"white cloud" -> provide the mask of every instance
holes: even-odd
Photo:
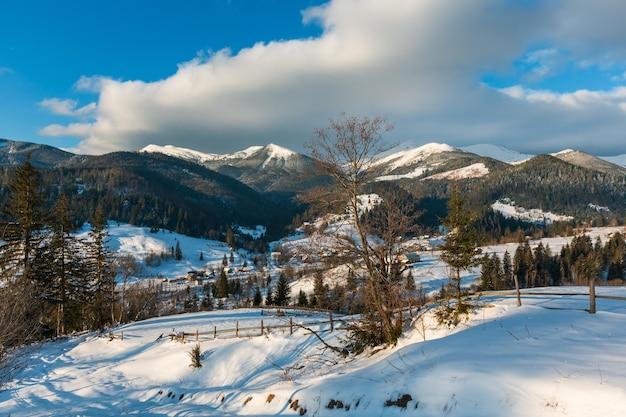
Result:
[[[66,128],[84,139],[78,147],[84,152],[95,153],[124,149],[137,149],[149,144],[173,144],[209,152],[225,152],[270,142],[297,149],[312,136],[313,128],[322,126],[340,112],[363,115],[384,115],[397,124],[393,139],[435,140],[458,146],[490,142],[524,151],[556,151],[566,147],[594,151],[601,141],[590,141],[590,135],[604,138],[603,145],[621,146],[626,125],[618,90],[610,92],[581,91],[562,96],[549,91],[528,91],[519,86],[498,91],[478,82],[484,72],[512,70],[513,63],[526,55],[537,76],[546,77],[563,58],[594,63],[626,60],[626,30],[617,13],[626,7],[613,1],[560,0],[553,5],[537,2],[511,2],[439,0],[334,0],[323,6],[303,12],[304,23],[317,22],[325,29],[319,38],[255,44],[233,55],[227,50],[200,56],[179,65],[176,73],[159,82],[119,81],[100,76],[80,78],[74,89],[99,93],[95,118],[92,124],[71,125]],[[528,54],[532,46],[540,44],[553,45]],[[65,112],[76,112],[75,103],[65,103]],[[59,126],[41,131],[47,134],[62,132]]]
[[[39,131],[40,135],[58,137],[63,136],[84,137],[89,135],[91,128],[91,124],[79,123],[73,123],[67,126],[55,124],[49,125]]]
[[[55,98],[51,98],[49,99],[44,99],[37,104],[42,108],[52,113],[52,114],[77,117],[84,117],[93,114],[96,109],[96,103],[90,103],[82,107],[77,108],[78,101],[67,99],[63,100]]]
[[[81,76],[79,80],[73,86],[76,91],[83,92],[99,93],[101,91],[104,84],[112,80],[107,77],[97,75],[95,76]]]

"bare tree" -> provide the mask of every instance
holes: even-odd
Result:
[[[316,139],[306,144],[320,172],[332,178],[332,186],[315,191],[309,202],[326,205],[326,210],[343,207],[355,233],[345,233],[338,229],[334,260],[340,258],[352,268],[355,273],[364,275],[363,288],[367,305],[363,321],[356,335],[364,345],[395,342],[402,332],[402,315],[400,309],[402,302],[398,300],[397,283],[402,272],[398,258],[398,239],[404,231],[411,227],[408,212],[403,205],[396,205],[397,201],[383,199],[383,206],[378,219],[368,219],[363,212],[364,203],[360,200],[364,185],[374,179],[376,172],[372,169],[380,154],[392,148],[383,139],[384,134],[389,132],[394,128],[383,116],[374,118],[349,116],[343,113],[336,119],[331,119],[328,127],[315,130]]]

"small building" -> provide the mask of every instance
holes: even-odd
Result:
[[[413,252],[409,252],[401,256],[400,259],[403,264],[408,265],[417,263],[421,262],[421,258],[419,254]]]

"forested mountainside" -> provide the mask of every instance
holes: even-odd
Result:
[[[284,224],[294,216],[294,207],[277,204],[239,181],[196,164],[159,154],[142,154],[131,152],[118,152],[99,156],[75,156],[57,167],[38,168],[49,206],[62,191],[67,195],[77,223],[81,223],[92,216],[98,204],[102,205],[106,217],[112,220],[174,231],[192,236],[219,238],[231,225],[253,226],[260,224],[267,226],[269,234],[282,235]],[[0,199],[5,202],[9,191],[7,185],[15,168],[11,166],[4,166],[0,172]]]
[[[496,161],[489,165],[489,172],[481,177],[453,179],[447,178],[435,179],[427,178],[399,180],[399,184],[417,196],[423,198],[446,199],[453,183],[459,186],[469,205],[474,211],[488,213],[490,205],[499,200],[512,201],[517,207],[532,208],[574,217],[577,222],[594,222],[594,225],[611,224],[622,224],[626,219],[626,175],[595,170],[572,164],[550,155],[539,155],[517,165],[502,164]]]
[[[0,139],[0,166],[12,166],[21,164],[26,158],[30,154],[32,165],[40,167],[53,167],[63,163],[72,158],[74,154],[51,146],[26,142],[13,141],[5,139]]]
[[[139,152],[121,152],[98,156],[75,155],[49,146],[0,140],[1,183],[0,202],[7,198],[6,184],[12,170],[30,154],[32,164],[41,170],[50,204],[61,189],[65,190],[78,221],[86,221],[100,202],[110,219],[133,224],[167,229],[195,236],[217,237],[234,224],[249,225],[264,224],[273,237],[281,236],[290,222],[296,226],[306,215],[300,216],[306,207],[298,203],[297,195],[325,181],[313,171],[313,160],[301,154],[273,145],[260,146],[225,155],[206,154],[181,148],[150,146]],[[446,202],[453,184],[459,188],[477,217],[477,223],[485,236],[494,239],[521,229],[528,233],[542,226],[505,217],[490,208],[497,200],[506,200],[516,206],[575,217],[571,223],[622,224],[626,221],[626,170],[588,154],[570,150],[551,155],[540,155],[514,165],[440,144],[428,144],[382,157],[371,169],[376,172],[377,181],[370,184],[364,192],[375,192],[400,186],[411,195],[421,214],[419,221],[425,230],[436,229],[446,213]]]

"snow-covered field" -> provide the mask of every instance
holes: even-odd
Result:
[[[247,415],[368,416],[622,416],[626,407],[626,301],[600,298],[597,302],[598,314],[592,315],[585,311],[590,303],[583,287],[561,287],[536,290],[522,299],[523,306],[518,308],[514,297],[484,294],[478,302],[482,305],[466,323],[454,329],[438,328],[430,312],[416,312],[397,346],[371,352],[355,357],[342,358],[326,347],[308,330],[296,327],[292,335],[282,325],[289,323],[289,316],[271,316],[254,309],[227,310],[162,317],[125,325],[114,331],[124,339],[88,334],[41,344],[27,353],[28,364],[0,394],[0,416],[107,416],[118,415],[221,416]],[[162,247],[169,248],[178,241],[186,258],[180,266],[166,265],[150,273],[174,274],[199,265],[199,249],[205,250],[205,262],[219,262],[228,249],[218,243],[166,233],[143,234],[123,226],[111,228],[112,245],[129,253]],[[265,337],[202,338],[202,369],[191,368],[190,350],[196,345],[193,337],[185,343],[169,340],[169,333],[209,333],[216,329],[258,327],[263,319]],[[435,291],[447,277],[436,251],[423,253],[423,260],[412,271],[417,283]],[[341,346],[347,334],[339,328],[330,333],[328,324],[311,325],[330,345]],[[597,294],[626,297],[626,287],[597,287]],[[292,316],[295,324],[326,320],[327,316]],[[516,244],[487,247],[486,252],[514,252]],[[554,252],[567,242],[565,238],[543,240]],[[591,230],[592,238],[605,237],[621,228]],[[476,278],[476,271],[466,276],[466,285]]]

